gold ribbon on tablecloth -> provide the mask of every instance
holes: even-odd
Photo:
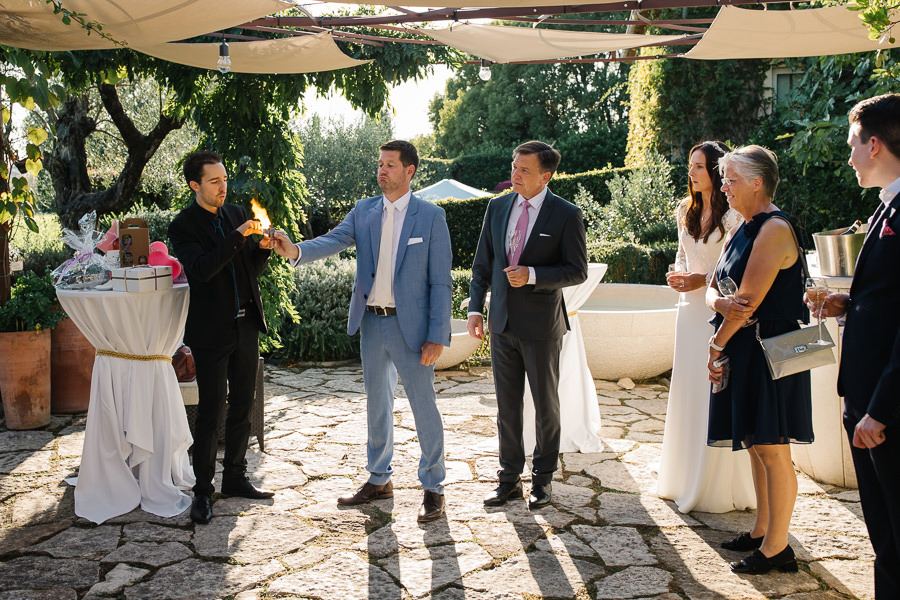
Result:
[[[101,356],[107,356],[124,359],[124,360],[143,361],[163,361],[171,363],[172,357],[164,355],[138,355],[122,353],[106,350],[96,350],[96,355]]]

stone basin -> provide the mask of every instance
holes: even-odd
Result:
[[[582,329],[587,360],[592,376],[596,379],[616,380],[626,377],[636,380],[658,376],[673,367],[675,323],[679,293],[664,285],[626,284],[603,283],[599,285],[578,312],[579,321]]]
[[[468,359],[478,348],[481,344],[481,340],[470,336],[467,330],[467,321],[460,319],[451,319],[451,344],[449,348],[445,346],[435,365],[435,370],[445,370],[456,366]]]

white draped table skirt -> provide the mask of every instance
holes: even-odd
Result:
[[[594,263],[588,265],[588,278],[581,284],[564,288],[563,292],[570,326],[570,330],[564,335],[560,354],[559,383],[558,387],[560,408],[560,452],[600,452],[602,447],[600,435],[601,421],[595,384],[587,362],[582,331],[577,312],[595,290],[606,271],[607,265]],[[523,441],[526,454],[532,454],[536,442],[535,411],[531,391],[526,378],[523,413]]]
[[[165,517],[177,516],[190,506],[191,498],[182,491],[194,486],[194,478],[187,454],[192,441],[180,391],[171,363],[163,358],[172,356],[182,340],[189,299],[188,286],[178,286],[172,289],[143,293],[95,291],[57,290],[62,306],[98,352],[94,365],[83,452],[75,493],[75,513],[98,524],[139,507],[148,512]]]

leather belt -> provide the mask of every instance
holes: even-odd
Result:
[[[374,313],[378,316],[385,316],[396,315],[396,307],[383,307],[370,305],[366,305],[366,310],[370,312]]]

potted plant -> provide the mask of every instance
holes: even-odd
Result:
[[[42,276],[29,271],[18,278],[12,289],[12,297],[0,310],[0,363],[3,367],[0,371],[0,391],[7,428],[12,429],[32,429],[46,426],[50,420],[50,377],[51,329],[65,316],[59,307],[54,286],[49,272]]]

